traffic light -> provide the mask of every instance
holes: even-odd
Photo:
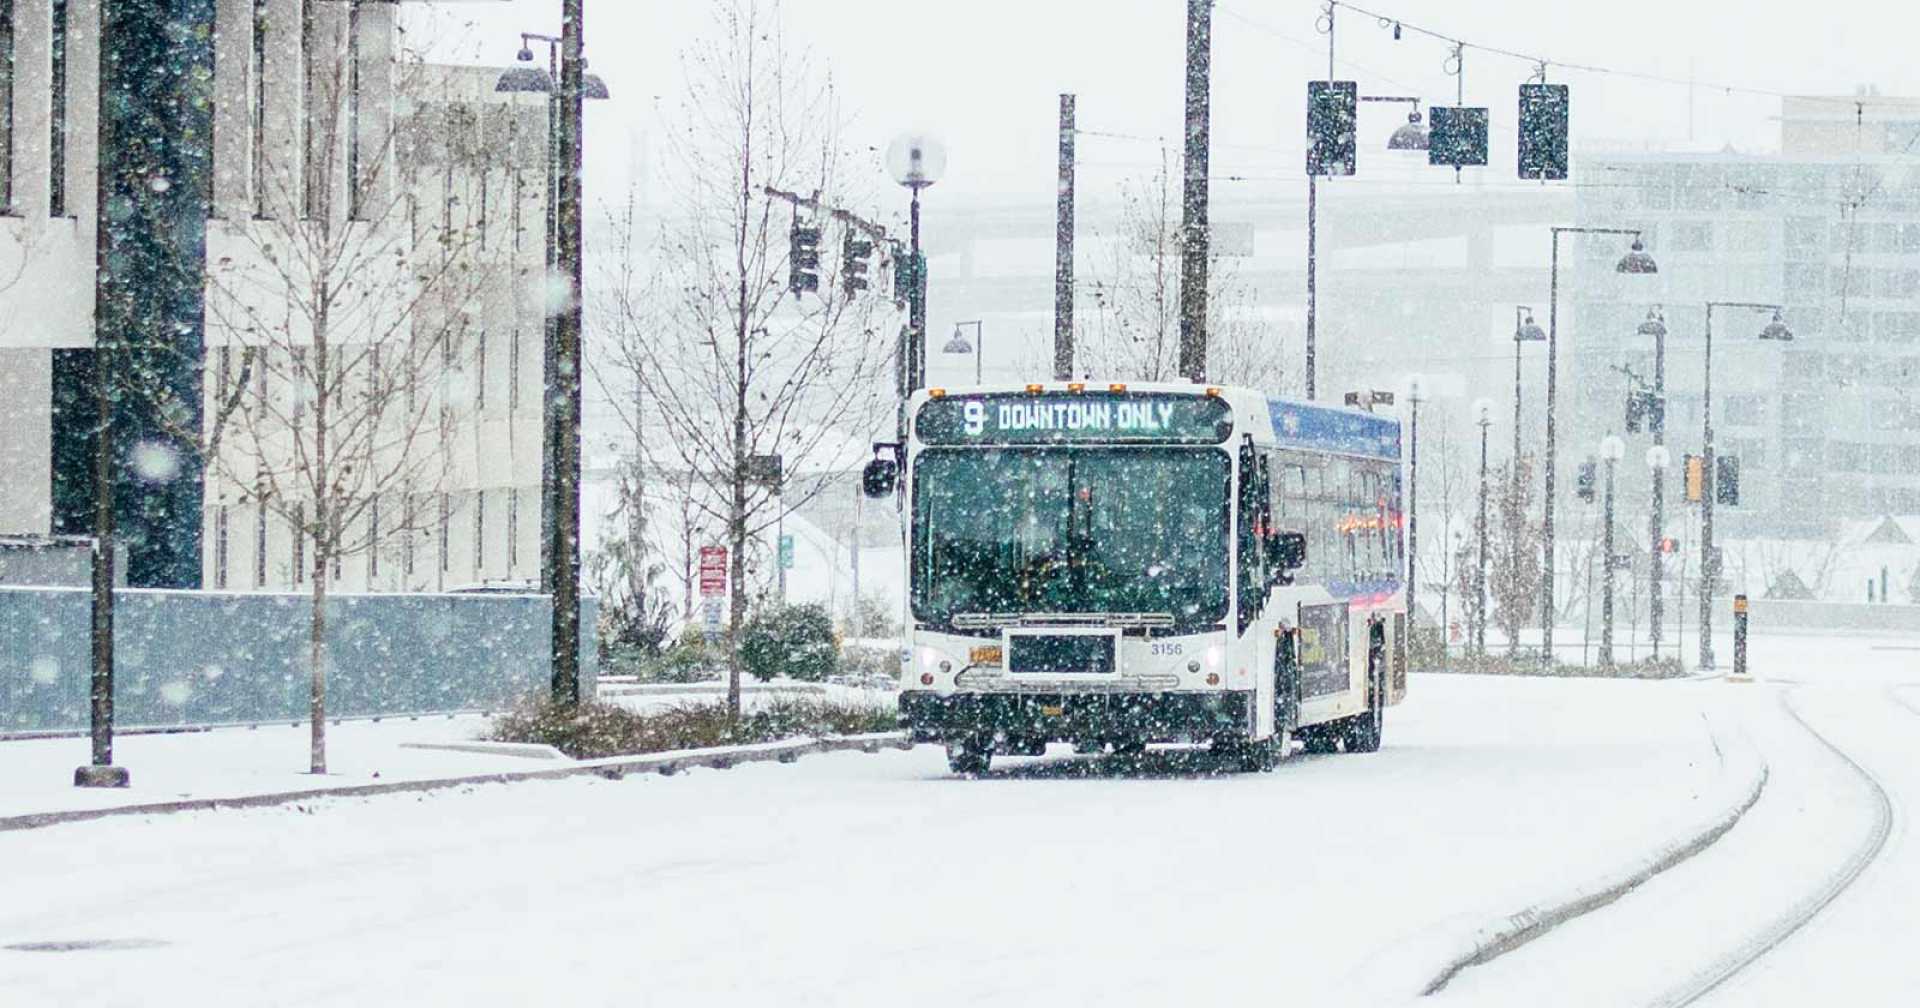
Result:
[[[821,233],[819,228],[802,226],[797,219],[790,230],[790,291],[795,294],[817,290],[819,281],[819,244]]]
[[[1356,168],[1357,83],[1352,81],[1308,81],[1306,173],[1310,175],[1354,175]]]
[[[1568,86],[1561,84],[1528,83],[1519,85],[1518,176],[1524,179],[1564,179],[1568,177],[1569,99]]]
[[[1590,460],[1581,463],[1576,476],[1576,495],[1582,502],[1593,502],[1595,495],[1595,488],[1597,473],[1597,463]]]
[[[854,233],[850,232],[843,239],[842,260],[842,284],[847,297],[852,298],[859,291],[869,289],[869,283],[866,276],[868,267],[867,258],[873,252],[874,242],[858,240]]]
[[[1459,107],[1437,106],[1430,109],[1429,163],[1433,165],[1482,166],[1487,164],[1488,138],[1488,109],[1484,107]]]
[[[1642,427],[1646,406],[1645,394],[1637,390],[1630,390],[1627,395],[1624,421],[1625,431],[1629,433],[1639,433]]]
[[[1700,503],[1704,500],[1705,470],[1703,457],[1689,453],[1683,456],[1684,491],[1684,500],[1688,503]]]
[[[920,275],[924,272],[924,255],[917,256],[896,243],[893,254],[894,298],[897,302],[911,303],[917,289]]]
[[[1716,503],[1731,506],[1739,506],[1739,461],[1737,456],[1715,455],[1714,491]]]

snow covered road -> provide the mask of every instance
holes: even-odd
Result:
[[[1911,936],[1920,929],[1920,849],[1910,835],[1910,812],[1920,801],[1920,763],[1914,759],[1920,712],[1920,678],[1920,654],[1909,647],[1830,639],[1798,641],[1771,654],[1756,687],[1724,686],[1773,770],[1766,792],[1750,813],[1715,846],[1617,902],[1506,957],[1462,973],[1435,1003],[1485,1006],[1556,1004],[1762,1006],[1843,1003],[1863,1007],[1910,1004],[1920,985],[1920,962],[1911,953]]]
[[[939,750],[836,755],[677,776],[486,786],[456,792],[320,802],[312,808],[221,812],[70,825],[0,836],[0,1002],[33,1005],[583,1004],[734,1005],[1196,1003],[1261,996],[1346,995],[1424,934],[1485,921],[1653,840],[1696,808],[1722,772],[1703,713],[1729,686],[1714,682],[1621,682],[1417,676],[1409,703],[1391,711],[1386,749],[1372,756],[1296,757],[1271,774],[1212,776],[1189,755],[1155,752],[1141,771],[1064,755],[1003,762],[984,780],[951,778]],[[18,951],[4,945],[123,942],[110,950]]]

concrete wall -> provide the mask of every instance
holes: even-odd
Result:
[[[308,599],[299,595],[134,590],[116,593],[116,699],[118,724],[129,727],[304,719],[308,706]],[[503,709],[520,697],[547,689],[550,610],[545,596],[358,595],[337,597],[330,602],[329,714],[344,716]],[[88,722],[89,592],[76,589],[0,588],[0,732],[84,729]],[[597,670],[593,641],[594,605],[583,611],[583,693],[590,696]]]

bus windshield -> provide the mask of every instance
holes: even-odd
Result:
[[[1026,448],[934,449],[920,453],[914,469],[911,601],[917,620],[946,628],[973,617],[1030,614],[1152,614],[1161,625],[1189,628],[1222,622],[1228,607],[1228,513],[1231,468],[1228,454],[1215,448]]]

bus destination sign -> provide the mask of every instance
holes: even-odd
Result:
[[[1220,398],[1163,393],[1084,392],[1080,393],[1038,394],[1008,393],[942,397],[921,405],[915,431],[923,442],[931,444],[1039,444],[1157,442],[1162,443],[1211,444],[1225,442],[1233,428],[1230,406]]]

